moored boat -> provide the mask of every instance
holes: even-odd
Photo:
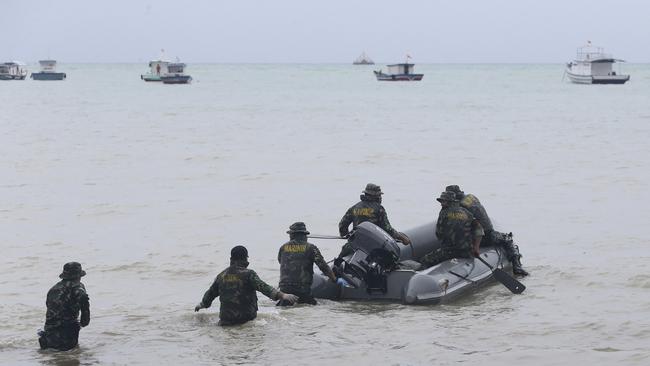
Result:
[[[459,258],[449,260],[425,269],[419,269],[416,259],[441,246],[435,235],[435,223],[430,223],[404,232],[411,241],[411,245],[407,246],[397,242],[384,231],[372,223],[364,222],[356,228],[349,240],[354,252],[345,258],[339,273],[352,287],[339,287],[322,274],[315,274],[312,286],[313,297],[337,300],[376,300],[398,302],[406,304],[437,304],[447,302],[458,297],[474,291],[477,287],[494,281],[494,274],[487,265],[475,258]],[[510,265],[501,249],[492,247],[481,248],[481,257],[486,263],[496,268]]]
[[[353,61],[353,65],[374,65],[374,61],[369,57],[366,55],[365,50],[358,58]]]
[[[27,75],[27,70],[22,66],[25,66],[23,62],[13,61],[11,62],[7,62],[0,64],[0,80],[24,80]]]
[[[568,63],[565,72],[571,82],[581,84],[623,84],[630,79],[630,75],[625,75],[618,73],[614,70],[613,65],[618,62],[624,62],[624,60],[616,59],[610,54],[606,54],[602,47],[593,47],[590,42],[586,45],[577,49],[577,56],[575,60]]]
[[[160,77],[161,81],[165,84],[187,84],[191,82],[192,78],[191,76],[184,73],[184,71],[186,64],[178,62],[174,63],[167,64],[168,72]]]
[[[56,70],[57,61],[53,60],[40,60],[39,63],[42,71],[35,73],[33,73],[29,76],[34,80],[63,80],[67,77],[66,73],[58,72]]]
[[[383,73],[381,70],[377,71],[373,71],[378,81],[417,81],[422,80],[424,74],[414,74],[414,64],[410,63],[401,63],[397,64],[387,65],[387,73]]]

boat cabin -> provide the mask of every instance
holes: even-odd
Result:
[[[581,75],[604,76],[613,76],[617,75],[613,68],[614,63],[619,62],[624,62],[624,60],[616,59],[610,54],[605,53],[602,47],[594,47],[590,45],[578,48],[577,53],[576,60],[569,65],[572,72]]]
[[[56,68],[57,62],[54,60],[41,60],[40,59],[39,64],[41,68],[41,72],[48,72],[52,73],[56,72]]]
[[[404,63],[400,64],[387,65],[387,73],[390,74],[394,75],[401,74],[406,74],[404,75],[413,74],[414,72],[414,64]]]
[[[162,75],[167,73],[168,71],[168,66],[170,63],[169,61],[159,60],[153,60],[149,62],[150,72],[150,74],[155,75]]]
[[[170,74],[182,74],[184,73],[184,69],[186,66],[186,64],[182,63],[169,63],[167,67],[169,75]]]

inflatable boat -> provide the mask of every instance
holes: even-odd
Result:
[[[411,241],[411,245],[406,246],[396,241],[382,229],[371,223],[365,221],[357,227],[348,240],[354,250],[353,254],[343,258],[343,263],[334,270],[349,283],[351,287],[342,287],[329,281],[324,275],[315,273],[311,291],[316,298],[339,300],[381,300],[411,304],[437,304],[446,302],[473,291],[483,285],[494,281],[494,273],[507,275],[499,269],[510,265],[502,249],[493,247],[481,248],[481,261],[477,258],[462,258],[452,259],[426,269],[419,269],[419,263],[414,261],[441,245],[435,235],[435,223],[429,223],[404,232]],[[496,268],[495,273],[490,267]]]

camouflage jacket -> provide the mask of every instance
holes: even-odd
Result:
[[[280,290],[286,293],[310,293],[313,279],[313,266],[315,262],[323,273],[329,274],[332,271],[323,258],[318,248],[304,239],[300,238],[291,240],[280,247],[278,255],[278,261],[281,265],[280,282],[279,284]]]
[[[227,322],[234,322],[255,319],[258,309],[256,292],[257,290],[273,300],[278,300],[278,291],[260,279],[254,270],[245,268],[249,264],[244,261],[231,261],[231,266],[218,275],[209,289],[205,293],[201,302],[202,306],[206,308],[210,307],[213,301],[217,296],[220,297],[220,319]]]
[[[457,202],[448,207],[441,209],[437,222],[436,229],[436,235],[441,242],[442,247],[453,248],[464,250],[470,250],[473,244],[473,240],[478,237],[482,237],[484,233],[480,223],[468,210],[458,205]]]
[[[361,197],[361,201],[349,208],[339,223],[339,232],[341,236],[346,236],[349,232],[349,226],[351,222],[354,228],[364,222],[368,221],[376,225],[381,228],[394,238],[398,235],[397,231],[393,229],[388,219],[386,210],[384,208],[379,202],[367,199],[363,194]]]
[[[479,220],[484,230],[487,232],[493,231],[493,226],[489,217],[483,205],[482,205],[477,197],[471,194],[466,194],[460,201],[460,206],[466,209],[471,212],[474,217]]]
[[[86,292],[85,286],[77,280],[61,280],[48,291],[46,303],[47,309],[44,330],[46,331],[55,329],[66,325],[77,324],[80,312],[81,316],[80,322],[82,326],[87,326],[90,320],[89,298]]]

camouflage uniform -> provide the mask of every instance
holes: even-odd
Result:
[[[388,219],[386,210],[381,204],[381,195],[383,194],[379,186],[369,183],[360,198],[361,201],[348,209],[339,224],[339,232],[342,238],[349,234],[349,226],[352,222],[353,229],[362,223],[368,221],[376,225],[388,233],[392,237],[403,242],[404,237],[392,227]],[[353,251],[349,243],[345,243],[339,255],[339,259],[352,253]]]
[[[204,308],[209,308],[216,297],[219,296],[220,302],[219,325],[232,325],[244,323],[256,318],[258,308],[256,290],[276,301],[279,297],[278,291],[260,279],[255,271],[246,268],[249,263],[245,260],[235,260],[231,259],[231,265],[217,276],[210,288],[205,293],[200,304]]]
[[[512,233],[507,234],[495,231],[486,210],[477,197],[471,194],[466,194],[456,185],[451,185],[446,187],[446,191],[453,192],[460,201],[460,205],[468,210],[479,220],[485,231],[485,234],[481,242],[481,246],[499,246],[505,250],[507,258],[512,264],[514,274],[523,275],[528,275],[528,272],[523,269],[520,261],[521,255],[518,246],[514,244],[512,237]]]
[[[281,270],[279,287],[282,292],[294,294],[299,297],[298,303],[305,303],[316,305],[316,301],[311,294],[311,287],[313,279],[313,266],[315,262],[324,274],[328,274],[331,278],[335,278],[331,268],[326,263],[318,248],[307,241],[308,232],[304,223],[298,222],[293,224],[288,232],[291,236],[291,240],[280,247],[278,254],[278,261],[281,266]],[[286,302],[280,301],[279,305],[286,305]]]
[[[441,247],[425,255],[420,261],[424,269],[430,267],[449,259],[456,258],[471,258],[473,242],[476,238],[484,235],[483,229],[479,221],[467,210],[461,207],[455,199],[454,201],[450,201],[449,206],[441,209],[437,222],[436,229],[436,235],[441,242]],[[453,193],[448,196],[453,197]]]
[[[39,332],[40,337],[39,341],[41,348],[52,348],[63,351],[71,349],[77,346],[80,327],[84,327],[88,325],[90,321],[89,299],[85,287],[79,280],[85,273],[81,268],[80,264],[76,262],[69,262],[64,267],[64,272],[59,276],[63,279],[56,284],[48,291],[46,303],[47,309],[46,316],[46,320],[43,332]],[[78,319],[80,312],[81,313],[80,322]]]

